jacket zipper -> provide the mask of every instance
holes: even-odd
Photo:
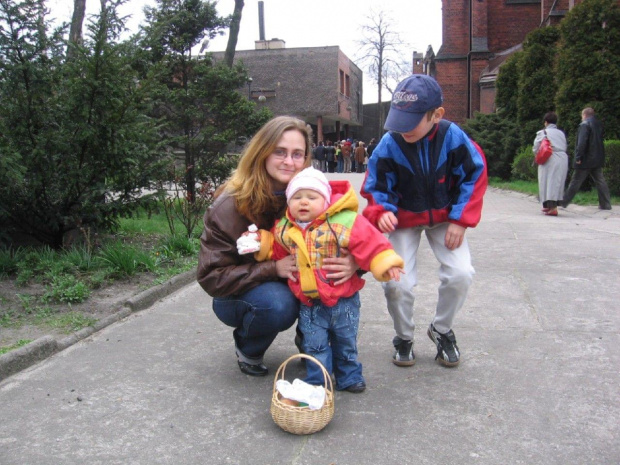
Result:
[[[428,150],[428,142],[425,138],[421,144],[421,148],[423,165],[423,171],[425,171],[425,179],[427,194],[427,200],[429,219],[429,226],[433,226],[434,223],[432,211],[432,204],[433,195],[431,178],[430,173],[430,158]]]

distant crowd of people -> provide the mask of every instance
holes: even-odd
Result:
[[[376,141],[373,137],[368,144],[362,141],[352,139],[348,139],[336,142],[335,144],[331,141],[319,141],[317,145],[312,143],[312,156],[314,168],[323,172],[335,173],[349,173],[353,172],[362,173],[366,171],[368,160],[376,146]]]

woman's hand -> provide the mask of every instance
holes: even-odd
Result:
[[[338,258],[334,257],[324,259],[322,269],[326,271],[326,278],[336,280],[333,285],[339,285],[344,283],[354,275],[359,267],[355,262],[354,257],[349,253],[348,249],[341,249],[342,256]]]
[[[297,280],[294,275],[297,270],[295,259],[294,255],[289,255],[277,261],[276,262],[276,269],[278,277],[282,278],[286,278],[296,282]]]

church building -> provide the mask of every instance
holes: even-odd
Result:
[[[474,116],[474,112],[491,113],[495,112],[495,83],[500,67],[507,58],[520,49],[522,43],[529,32],[537,28],[558,24],[571,8],[583,0],[442,0],[442,45],[436,56],[430,46],[423,57],[421,53],[413,52],[413,72],[429,74],[435,77],[442,87],[447,119],[460,123]]]

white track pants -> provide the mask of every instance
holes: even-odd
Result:
[[[404,260],[404,273],[399,282],[391,281],[383,284],[388,310],[394,322],[394,328],[397,336],[404,340],[413,340],[415,326],[413,317],[415,296],[413,292],[414,287],[417,283],[417,263],[416,258],[421,238],[422,232],[425,232],[431,248],[440,265],[439,270],[440,285],[438,291],[438,301],[433,322],[436,329],[441,333],[446,333],[451,329],[455,315],[463,305],[475,273],[471,260],[470,253],[466,237],[460,247],[454,250],[449,250],[445,245],[445,236],[449,223],[443,223],[432,227],[422,227],[398,229],[389,234],[389,239],[395,250]]]

